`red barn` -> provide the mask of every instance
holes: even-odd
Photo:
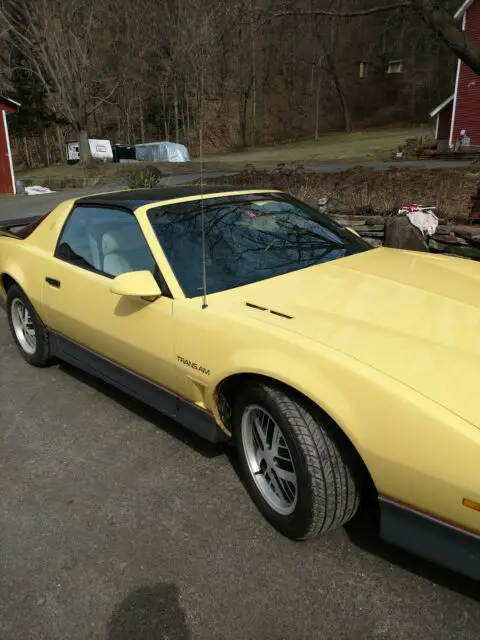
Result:
[[[9,138],[7,120],[7,114],[17,112],[20,105],[13,100],[4,98],[0,96],[0,194],[11,193],[15,193],[15,184],[12,159]]]
[[[468,138],[471,147],[480,147],[480,77],[473,72],[464,62],[458,60],[455,86],[454,91],[445,101],[430,113],[430,117],[436,117],[436,139],[439,148],[449,148],[454,146],[462,137],[464,141]],[[462,27],[472,41],[480,43],[480,0],[466,0],[455,15],[455,19],[462,22]]]

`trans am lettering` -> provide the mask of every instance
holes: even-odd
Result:
[[[184,358],[180,356],[177,356],[177,360],[182,364],[200,372],[206,375],[210,375],[210,370],[205,368],[206,367],[201,366],[196,363]]]

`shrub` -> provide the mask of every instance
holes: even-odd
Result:
[[[130,189],[147,188],[153,188],[159,185],[162,179],[163,175],[161,171],[155,167],[147,167],[139,171],[134,172],[128,177],[127,184]]]

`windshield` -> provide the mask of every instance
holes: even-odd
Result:
[[[237,196],[210,198],[203,201],[207,293],[214,293],[270,278],[357,253],[372,248],[367,243],[308,206],[284,194],[249,194],[245,196]],[[149,210],[149,219],[166,256],[186,297],[197,297],[203,292],[202,261],[202,206],[200,200],[167,205]]]

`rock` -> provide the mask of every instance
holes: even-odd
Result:
[[[443,235],[439,236],[436,232],[432,238],[434,240],[438,242],[450,245],[468,245],[467,241],[462,238],[458,237],[454,235]]]
[[[355,228],[358,233],[363,233],[364,231],[367,235],[371,232],[375,232],[375,233],[379,232],[384,233],[385,226],[384,224],[378,225],[369,225],[368,224],[364,225],[356,226]]]
[[[480,249],[472,246],[467,245],[465,246],[455,246],[449,247],[449,251],[455,255],[461,257],[471,258],[476,260],[480,260]]]
[[[384,246],[388,247],[428,252],[428,246],[421,233],[417,228],[412,225],[406,216],[400,215],[396,215],[386,219],[385,226],[385,237]]]
[[[356,227],[355,229],[360,235],[365,236],[372,237],[383,238],[385,234],[385,232],[383,229],[379,231],[375,231],[370,228],[366,227],[365,230],[362,226],[362,228]]]
[[[480,232],[480,228],[472,225],[456,225],[452,227],[452,231],[458,236],[472,242],[479,242]]]
[[[371,216],[373,217],[368,217],[366,220],[366,224],[369,225],[380,225],[384,226],[385,224],[385,218],[381,216]]]
[[[463,245],[451,245],[441,242],[439,242],[434,239],[429,239],[429,245],[430,249],[435,252],[440,252],[446,255],[452,255],[459,257],[471,258],[480,260],[480,248],[471,246],[466,243]]]
[[[344,216],[333,215],[329,216],[339,224],[343,226],[348,226],[352,227],[363,226],[367,223],[365,218],[346,217]]]
[[[319,199],[317,203],[318,209],[321,213],[326,214],[327,214],[330,208],[330,204],[329,199],[328,197],[324,197]]]
[[[435,235],[448,235],[452,233],[452,227],[451,225],[447,225],[439,224],[436,230]]]
[[[381,247],[383,244],[381,240],[377,238],[363,237],[364,240],[370,244],[373,248]]]
[[[443,252],[447,250],[447,245],[437,241],[436,239],[432,238],[430,238],[428,242],[429,246],[430,249],[436,252]]]

